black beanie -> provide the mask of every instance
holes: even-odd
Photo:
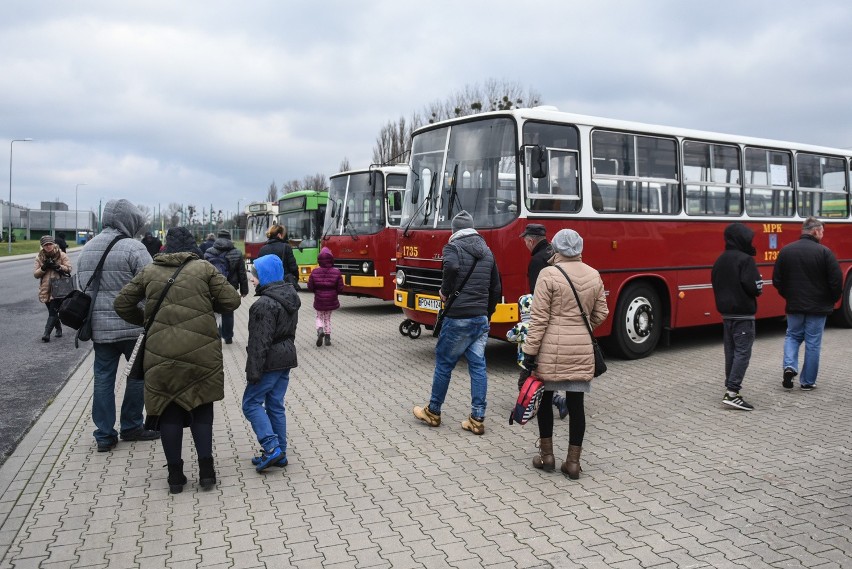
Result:
[[[166,245],[163,253],[172,253],[189,252],[194,253],[200,257],[203,257],[203,255],[198,247],[192,234],[184,227],[175,227],[169,229],[166,236]]]

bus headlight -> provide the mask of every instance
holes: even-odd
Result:
[[[405,273],[401,270],[397,270],[396,274],[396,278],[395,278],[397,286],[403,286],[405,283],[406,278],[405,277]]]

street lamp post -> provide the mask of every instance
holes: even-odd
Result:
[[[9,223],[8,246],[8,251],[10,255],[12,252],[12,170],[13,148],[14,142],[28,142],[34,140],[31,138],[26,138],[24,139],[13,139],[10,143],[10,159],[9,194],[9,202],[8,206],[9,210]]]
[[[76,184],[75,189],[75,230],[74,243],[75,247],[78,243],[79,235],[78,206],[78,190],[79,186],[84,185],[88,185],[85,183],[79,183],[81,184]]]

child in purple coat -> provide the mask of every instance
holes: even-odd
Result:
[[[307,284],[308,290],[314,292],[314,299],[313,306],[316,312],[317,339],[316,344],[318,348],[324,344],[328,347],[331,343],[330,339],[331,329],[331,312],[340,307],[338,295],[343,289],[344,284],[341,271],[333,266],[334,258],[331,252],[327,247],[323,247],[318,256],[319,267],[312,271]]]

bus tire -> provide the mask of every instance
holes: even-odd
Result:
[[[415,323],[409,328],[408,334],[411,339],[417,339],[420,337],[422,330],[420,324]]]
[[[626,359],[637,359],[646,357],[654,350],[660,338],[663,324],[661,300],[656,290],[649,284],[640,282],[628,286],[620,296],[617,306],[613,326],[611,343],[617,352]]]
[[[839,326],[847,328],[852,328],[852,273],[846,280],[841,299],[841,307],[834,312],[832,316],[833,323]]]
[[[407,319],[406,318],[399,326],[399,331],[401,335],[406,336],[409,334],[410,328],[412,321]]]

